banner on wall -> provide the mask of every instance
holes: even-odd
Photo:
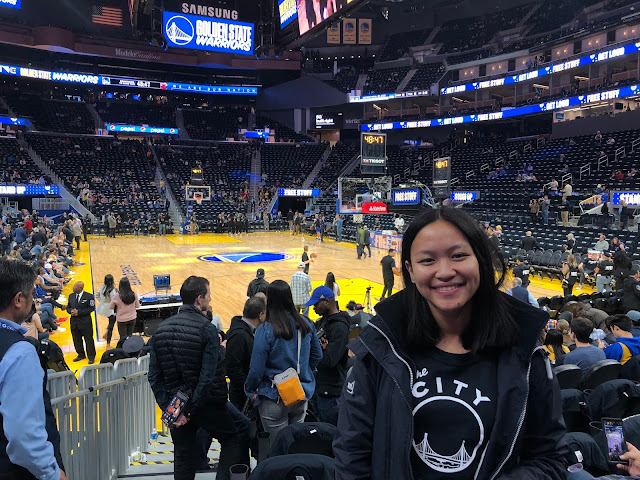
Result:
[[[327,30],[327,44],[340,44],[341,40],[341,32],[340,23],[337,23],[330,26]]]
[[[356,19],[347,18],[343,20],[343,44],[356,44]]]
[[[358,19],[358,44],[364,44],[368,45],[372,44],[372,23],[371,19]]]

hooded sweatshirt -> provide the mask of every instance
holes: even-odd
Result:
[[[617,339],[617,343],[607,346],[604,351],[607,359],[612,359],[618,361],[623,365],[635,355],[640,355],[640,337],[621,337]]]

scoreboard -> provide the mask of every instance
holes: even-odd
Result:
[[[364,174],[384,174],[386,169],[386,158],[387,135],[384,133],[367,133],[363,132],[361,135],[361,172]]]
[[[450,194],[451,172],[451,157],[444,157],[442,158],[437,158],[433,160],[433,195],[437,198],[449,198]]]

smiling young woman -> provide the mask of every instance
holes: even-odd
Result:
[[[369,478],[374,479],[508,479],[564,479],[566,447],[560,442],[565,430],[562,418],[560,389],[537,338],[547,321],[547,314],[499,291],[506,269],[504,260],[474,218],[462,209],[445,208],[423,210],[407,228],[402,244],[402,266],[405,289],[375,306],[377,314],[350,347],[357,359],[343,391],[334,449],[337,479]]]

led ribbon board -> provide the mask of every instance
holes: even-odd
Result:
[[[21,0],[0,0],[0,7],[6,7],[18,9],[21,9]]]
[[[174,47],[248,55],[253,55],[254,24],[248,23],[164,11],[163,16],[163,32],[168,46]]]
[[[430,120],[394,122],[361,125],[361,132],[403,129],[424,128],[440,126],[444,126],[503,119],[538,113],[550,112],[554,110],[617,99],[640,94],[640,89],[638,84],[618,89],[546,102],[534,105],[512,108],[506,107],[501,112],[453,117],[449,117]]]
[[[451,201],[456,202],[470,202],[475,200],[479,198],[479,192],[475,191],[456,191],[451,193]]]
[[[219,86],[155,81],[142,79],[64,72],[58,72],[0,64],[0,75],[6,75],[17,76],[41,80],[82,84],[160,90],[175,92],[185,92],[203,94],[257,96],[258,88],[253,86]]]
[[[615,48],[576,59],[555,64],[552,62],[546,67],[516,75],[506,77],[443,88],[439,91],[443,95],[452,94],[518,83],[546,76],[590,64],[604,61],[640,51],[640,42],[637,43]]]
[[[296,0],[278,0],[278,6],[281,29],[290,24],[294,20],[298,18],[297,5]]]
[[[612,195],[612,201],[613,205],[620,205],[620,201],[624,200],[627,205],[633,207],[640,207],[640,191],[614,191]]]
[[[403,189],[401,190],[393,190],[392,195],[392,201],[393,205],[416,205],[420,203],[420,193],[419,189]]]
[[[0,195],[59,195],[59,187],[56,185],[37,185],[30,184],[26,185],[0,185]]]
[[[320,189],[290,189],[282,188],[278,190],[278,196],[297,197],[320,197]]]
[[[17,125],[22,126],[31,124],[28,120],[20,118],[5,117],[1,116],[0,117],[0,124],[9,125]]]
[[[110,132],[114,132],[119,133],[119,132],[132,133],[150,134],[173,135],[179,135],[179,128],[173,128],[153,127],[145,126],[121,125],[109,124],[105,124],[105,128]]]
[[[395,99],[418,97],[431,95],[430,90],[418,90],[416,91],[392,93],[375,94],[359,96],[349,96],[349,103],[365,103],[379,101],[385,101]]]

